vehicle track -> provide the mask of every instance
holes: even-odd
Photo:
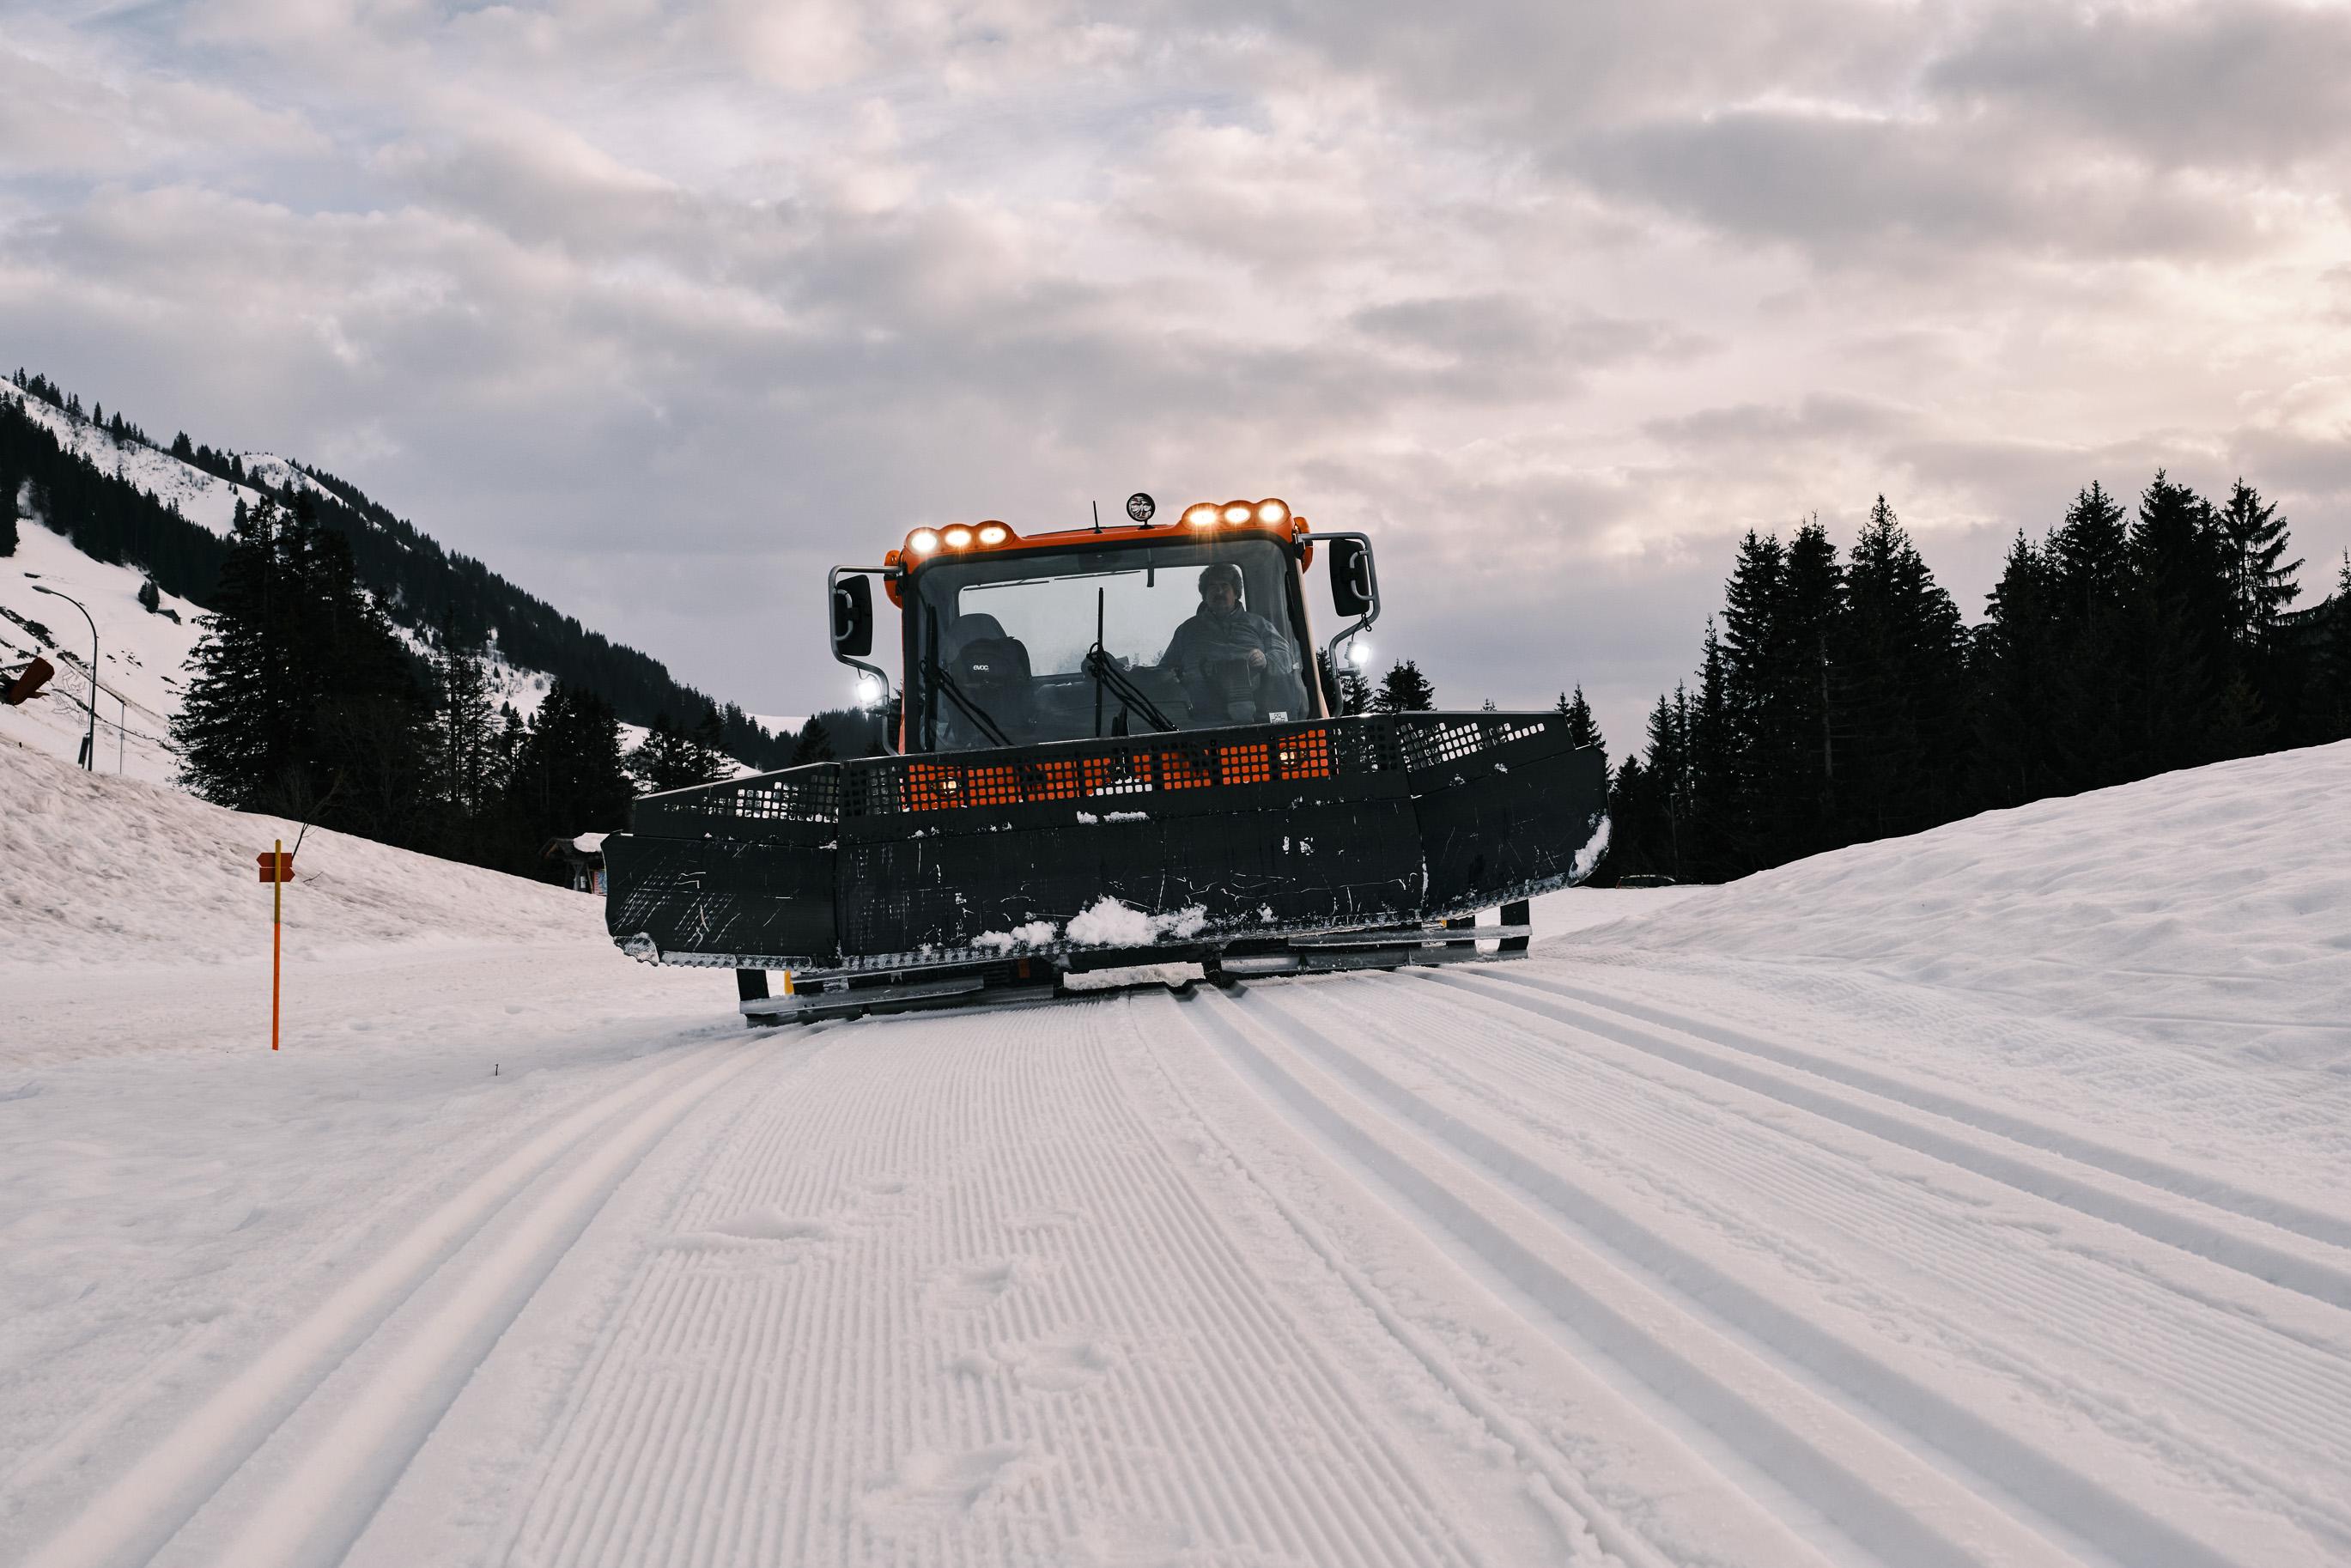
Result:
[[[744,1117],[636,1281],[602,1350],[582,1375],[500,1559],[516,1564],[982,1563],[1100,1555],[1432,1565],[1469,1563],[1458,1509],[1413,1436],[1331,1360],[1235,1241],[1122,1082],[1117,1060],[1139,1060],[1127,998],[1030,1013],[852,1025],[855,1043],[813,1061],[793,1095],[767,1095]]]
[[[1862,1475],[1837,1462],[1862,1454],[1867,1474],[1902,1475],[1903,1458],[1966,1490],[1975,1505],[2031,1524],[2051,1545],[2115,1563],[2215,1563],[2235,1560],[2210,1541],[2187,1535],[2148,1505],[2145,1490],[2118,1486],[2107,1455],[2084,1469],[2070,1449],[2010,1430],[1996,1400],[1961,1396],[1965,1385],[1918,1375],[1900,1347],[1823,1327],[1805,1298],[1718,1250],[1696,1251],[1652,1216],[1654,1195],[1621,1185],[1625,1171],[1589,1171],[1572,1147],[1548,1146],[1510,1123],[1509,1097],[1556,1110],[1574,1100],[1505,1083],[1488,1106],[1398,1080],[1385,1048],[1351,1032],[1348,1045],[1302,1018],[1303,1001],[1262,988],[1242,1005],[1213,1010],[1236,1063],[1272,1085],[1306,1124],[1384,1178],[1534,1297],[1646,1383],[1830,1514],[1872,1521],[1850,1495]],[[1401,978],[1379,983],[1380,997],[1342,1004],[1361,1019],[1383,1018],[1395,1038],[1423,1030],[1486,1068],[1476,1019],[1447,1019],[1432,987]],[[1814,1451],[1816,1465],[1787,1464],[1788,1430],[1770,1431],[1775,1417],[1816,1433],[1823,1403],[1869,1432]],[[2298,1514],[2304,1528],[2342,1542],[2340,1513],[2324,1498],[2288,1487],[2261,1502]],[[1591,1249],[1627,1290],[1614,1301],[1573,1268],[1542,1256],[1543,1247]],[[1949,1542],[1857,1536],[1884,1561],[1924,1561]],[[1659,1301],[1696,1323],[1677,1335],[1641,1334]],[[1690,1344],[1726,1339],[1737,1351],[1703,1370],[1687,1364]],[[1661,1111],[1647,1133],[1670,1132],[1675,1101],[1654,1081],[1640,1090]],[[1439,1069],[1434,1051],[1395,1064],[1417,1078]],[[1874,1523],[1889,1531],[1916,1521],[1906,1510],[1888,1508]],[[1512,1227],[1492,1218],[1495,1201],[1517,1202]],[[1759,1384],[1741,1356],[1778,1375]],[[1477,1197],[1484,1182],[1510,1197]],[[2323,1393],[2305,1415],[2323,1418]]]
[[[1341,998],[1357,1055],[1394,1053],[1393,1071],[1427,1075],[1422,1097],[1472,1103],[1501,1120],[1552,1163],[1624,1195],[1656,1226],[1734,1261],[1758,1288],[1851,1325],[1839,1337],[1936,1370],[1952,1384],[2040,1408],[2045,1427],[2090,1416],[2102,1440],[2122,1439],[2147,1463],[2227,1484],[2268,1513],[2351,1551],[2351,1498],[2314,1479],[2351,1470],[2351,1322],[2338,1312],[2126,1235],[2101,1239],[2102,1221],[2034,1213],[2047,1199],[1969,1189],[1969,1176],[1939,1175],[1930,1157],[1842,1135],[1842,1125],[1788,1116],[1775,1103],[1615,1046],[1607,1037],[1545,1030],[1543,1020],[1480,995],[1450,1035],[1434,1036],[1428,1012],[1456,1006],[1405,980],[1420,998]],[[1572,1135],[1554,1124],[1564,1104],[1575,1106]]]
[[[685,1108],[755,1060],[734,1040],[649,1055],[625,1082],[552,1121],[396,1239],[214,1391],[32,1555],[27,1568],[77,1568],[148,1562],[221,1491],[266,1441],[431,1281],[455,1280],[455,1292],[420,1330],[391,1351],[388,1365],[337,1411],[327,1441],[302,1458],[303,1489],[282,1485],[230,1560],[246,1565],[334,1559],[502,1326],[593,1212],[616,1175]],[[481,1258],[472,1244],[528,1194],[514,1247],[503,1243]]]
[[[2081,1213],[2105,1219],[2167,1245],[2341,1310],[2351,1311],[2351,1254],[2313,1235],[2330,1217],[2238,1193],[2246,1207],[2221,1206],[2180,1188],[2193,1185],[2184,1173],[2043,1130],[2045,1141],[2022,1142],[2011,1131],[2034,1131],[2026,1120],[1975,1106],[1976,1119],[1967,1117],[1963,1103],[1819,1058],[1784,1068],[1774,1061],[1808,1055],[1784,1047],[1771,1053],[1719,1045],[1698,1029],[1722,1034],[1719,1026],[1664,1026],[1684,1037],[1562,999],[1553,983],[1539,977],[1438,975],[1435,984],[1484,997],[1752,1092]],[[2056,1142],[2107,1155],[2109,1161],[2078,1162],[2074,1153],[2043,1151]],[[2114,1168],[2124,1164],[2171,1178],[2155,1185]],[[2282,1227],[2273,1214],[2306,1215],[2296,1228]]]

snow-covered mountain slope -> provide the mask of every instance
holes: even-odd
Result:
[[[149,612],[137,600],[144,576],[134,569],[96,561],[36,519],[19,523],[19,545],[14,556],[0,559],[0,667],[17,669],[37,654],[47,657],[58,672],[45,693],[19,707],[0,706],[0,739],[14,740],[69,760],[76,758],[89,720],[91,622],[99,629],[96,761],[100,770],[167,783],[177,768],[169,743],[169,719],[178,710],[189,654],[200,634],[201,608],[170,594],[159,594],[160,612]],[[90,620],[60,598],[37,591],[37,587],[52,588],[86,606]]]
[[[162,594],[163,613],[145,612],[135,600],[143,574],[133,568],[94,560],[35,510],[32,489],[20,489],[22,542],[15,558],[0,559],[0,667],[14,668],[37,653],[57,664],[61,676],[44,698],[26,709],[0,709],[0,737],[12,737],[68,758],[78,757],[87,720],[89,625],[68,604],[33,591],[39,583],[80,600],[99,626],[98,765],[136,778],[169,782],[177,769],[169,747],[169,721],[177,710],[187,659],[201,634],[200,608],[170,593]],[[68,449],[89,459],[100,471],[118,474],[215,535],[228,537],[237,504],[256,505],[266,497],[259,486],[330,494],[294,463],[269,454],[246,454],[239,459],[256,484],[239,485],[0,382],[0,398],[21,409]],[[497,648],[494,630],[486,669],[492,702],[511,705],[526,721],[535,715],[551,683],[545,672],[517,665]],[[421,655],[430,651],[417,627],[396,625],[403,640]],[[648,733],[642,725],[622,725],[623,749],[633,749]]]
[[[1852,851],[1717,891],[1558,894],[1537,913],[1571,929],[1519,963],[1279,982],[1186,997],[1155,988],[1035,1009],[743,1031],[724,976],[631,966],[602,942],[590,901],[531,888],[506,904],[459,868],[314,838],[291,905],[288,1049],[267,1052],[259,885],[159,878],[157,864],[227,854],[268,824],[29,757],[50,809],[0,852],[76,891],[82,913],[0,897],[0,1031],[36,1045],[0,1068],[0,1560],[14,1563],[1502,1563],[2315,1568],[2351,1558],[2351,1075],[2325,1045],[2343,955],[2351,839],[2308,830],[2351,774],[2351,747],[2214,768]],[[192,963],[170,934],[211,920],[250,933],[255,957]],[[63,921],[92,963],[59,969],[37,929]]]

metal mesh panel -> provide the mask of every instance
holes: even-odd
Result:
[[[720,817],[754,821],[829,822],[839,819],[841,798],[840,765],[826,763],[647,797],[636,803],[636,819],[642,826],[653,826],[672,812],[689,813],[696,818]]]
[[[1399,715],[1395,716],[1405,762],[1414,769],[1457,761],[1517,740],[1540,735],[1553,718],[1549,715],[1474,716],[1434,716]]]
[[[842,800],[843,815],[853,818],[948,810],[1126,797],[1227,786],[1328,779],[1351,773],[1395,770],[1402,765],[1402,752],[1382,720],[1356,720],[1305,726],[1276,734],[1259,729],[1229,741],[1190,741],[1158,736],[1086,743],[1044,758],[1022,758],[998,753],[862,759],[849,766]]]

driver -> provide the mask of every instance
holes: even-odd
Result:
[[[1241,607],[1242,578],[1238,566],[1226,562],[1208,565],[1198,576],[1200,609],[1176,630],[1160,664],[1184,677],[1187,686],[1206,685],[1227,709],[1257,707],[1255,691],[1297,674],[1296,649],[1271,622]]]

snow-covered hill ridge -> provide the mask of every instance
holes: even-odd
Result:
[[[280,838],[292,849],[301,827],[297,821],[227,810],[156,784],[83,770],[0,737],[0,977],[59,968],[143,970],[211,965],[266,953],[269,890],[258,881],[255,857]],[[312,951],[475,941],[604,943],[601,903],[577,893],[314,828],[306,839],[287,895],[289,918]]]
[[[2256,1062],[2351,1072],[2351,743],[2338,743],[2179,771],[2116,788],[1981,815],[1914,836],[1854,846],[1693,894],[1648,920],[1583,936],[1582,941],[1743,960],[1810,960],[1822,971],[1857,972],[2006,999],[2034,1017],[2076,1018]]]

